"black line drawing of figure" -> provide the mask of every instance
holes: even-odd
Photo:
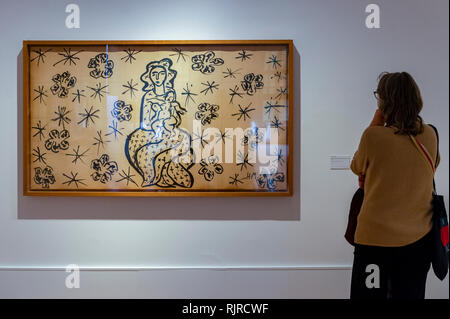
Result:
[[[91,75],[90,76],[96,79],[100,77],[104,78],[108,78],[112,76],[113,72],[114,64],[114,62],[108,58],[108,54],[106,53],[101,53],[90,59],[89,63],[88,64],[88,68],[94,69],[89,73]]]
[[[174,82],[177,72],[171,68],[173,63],[171,59],[165,58],[159,61],[153,61],[147,64],[146,70],[141,76],[141,81],[145,83],[143,89],[144,93],[141,101],[140,120],[140,127],[128,135],[125,144],[125,153],[130,164],[141,176],[143,180],[141,186],[146,187],[154,185],[167,188],[179,186],[185,188],[192,187],[194,180],[189,169],[194,165],[193,152],[191,145],[192,138],[189,132],[179,127],[181,123],[181,117],[187,110],[180,105],[176,98],[176,93],[174,89]]]

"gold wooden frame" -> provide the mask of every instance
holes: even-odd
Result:
[[[293,40],[194,40],[172,41],[158,41],[23,41],[22,57],[23,69],[23,188],[23,196],[127,196],[146,197],[150,196],[163,197],[178,196],[183,197],[216,196],[226,197],[241,196],[262,196],[267,197],[292,196],[293,192],[293,73]],[[207,45],[216,46],[223,45],[227,46],[246,45],[281,45],[286,46],[287,50],[288,58],[288,117],[287,133],[289,150],[287,158],[287,191],[217,191],[177,190],[163,191],[147,190],[135,191],[111,189],[107,191],[91,190],[49,190],[47,191],[31,189],[31,152],[30,147],[31,143],[30,104],[30,47],[35,45],[44,46],[70,46],[105,45],[125,46],[132,45],[146,45],[150,46],[173,45],[181,46],[186,45]]]

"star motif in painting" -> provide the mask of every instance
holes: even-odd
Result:
[[[242,117],[245,122],[247,118],[251,119],[250,114],[250,112],[255,110],[255,108],[250,108],[250,107],[252,103],[249,104],[249,105],[244,108],[239,104],[238,107],[239,109],[237,113],[232,114],[232,116],[238,116],[237,120],[240,121]]]
[[[95,88],[89,87],[89,86],[87,87],[93,91],[93,93],[89,96],[94,98],[98,97],[100,102],[101,102],[101,98],[105,96],[103,95],[107,93],[105,90],[108,86],[109,85],[102,86],[101,83],[97,83]]]
[[[142,51],[142,50],[137,51],[129,48],[130,49],[124,50],[122,51],[126,53],[126,55],[121,58],[122,61],[123,59],[125,63],[130,62],[128,63],[132,64],[132,62],[136,60],[135,54],[136,55]]]
[[[226,139],[231,139],[231,136],[227,134],[227,131],[221,132],[220,129],[218,133],[216,133],[217,140],[216,142],[217,144],[220,140],[224,144]]]
[[[108,128],[112,129],[112,131],[106,134],[105,135],[105,136],[114,135],[115,141],[117,138],[118,133],[119,135],[123,136],[123,133],[120,131],[124,129],[122,128],[118,128],[118,123],[117,121],[113,121],[112,125],[108,125]]]
[[[70,48],[69,49],[63,48],[64,52],[62,53],[58,53],[58,55],[63,56],[63,59],[60,60],[53,64],[53,66],[55,66],[60,63],[63,62],[65,62],[62,64],[66,65],[66,63],[69,63],[69,65],[73,65],[72,64],[76,65],[76,60],[80,60],[80,58],[75,56],[84,50],[82,50],[78,51],[74,53],[73,54]]]
[[[186,84],[186,88],[183,88],[183,92],[181,92],[181,96],[182,95],[186,96],[185,101],[186,108],[188,106],[188,102],[191,100],[194,104],[195,102],[195,101],[193,97],[194,96],[198,95],[194,93],[193,93],[189,87],[187,82]],[[192,87],[192,84],[189,86]]]
[[[278,71],[270,77],[272,78],[270,79],[277,78],[277,82],[278,82],[282,79],[282,75],[280,71]]]
[[[240,171],[242,171],[242,169],[247,169],[247,165],[252,167],[254,165],[250,163],[248,157],[249,154],[247,153],[245,156],[239,151],[238,155],[237,153],[238,159],[237,166],[240,167]]]
[[[279,61],[277,57],[278,56],[272,55],[266,63],[271,64],[272,64],[272,67],[276,69],[276,68],[281,67],[280,61]]]
[[[66,107],[60,106],[58,106],[58,110],[57,112],[53,112],[58,116],[56,118],[52,119],[52,121],[56,121],[58,122],[58,126],[61,126],[62,123],[63,129],[65,129],[65,124],[69,124],[71,122],[70,117],[69,119],[67,115],[71,112],[67,110],[66,111]]]
[[[128,167],[128,171],[126,173],[122,168],[122,172],[119,172],[119,175],[121,178],[115,182],[120,182],[126,180],[126,184],[128,187],[129,183],[130,182],[131,182],[137,186],[138,186],[136,182],[134,181],[132,177],[136,176],[135,175],[130,173],[130,167]]]
[[[214,90],[218,90],[219,84],[214,81],[211,82],[207,81],[205,82],[207,83],[201,83],[201,84],[207,87],[201,91],[200,92],[200,93],[204,93],[206,95],[209,91],[212,95],[214,92]]]
[[[201,130],[200,128],[200,131],[194,132],[193,136],[193,140],[194,142],[198,140],[199,141],[202,148],[206,145],[209,144],[210,141],[207,140],[208,135],[205,135],[205,130]]]
[[[279,129],[283,131],[285,130],[282,126],[282,124],[276,116],[274,116],[274,120],[271,121],[271,127]]]
[[[79,185],[77,184],[87,185],[83,182],[82,182],[84,179],[77,178],[78,174],[79,173],[75,173],[75,175],[71,170],[70,174],[71,176],[66,175],[68,174],[63,173],[63,176],[66,177],[67,180],[61,184],[67,184],[70,188],[70,186],[72,183],[75,184],[76,188],[79,188]]]
[[[242,94],[244,94],[237,91],[239,91],[239,87],[236,85],[234,89],[229,89],[231,93],[228,94],[231,96],[230,102],[232,105],[233,101],[233,100],[236,96],[242,98]]]
[[[80,146],[78,145],[77,149],[73,149],[73,154],[68,153],[66,156],[71,156],[75,159],[72,160],[72,164],[73,162],[76,166],[78,160],[79,160],[83,163],[84,163],[83,158],[89,150],[90,149],[85,150],[84,152],[80,152]]]
[[[237,59],[241,59],[241,62],[243,62],[250,59],[253,54],[249,54],[246,50],[243,50],[238,53],[238,56],[234,57]]]
[[[171,50],[176,52],[172,54],[169,54],[169,56],[176,56],[177,58],[176,62],[178,63],[181,57],[185,63],[186,61],[186,57],[188,57],[188,55],[182,52],[182,50],[178,48],[175,48]]]
[[[46,55],[45,54],[52,50],[50,49],[45,50],[47,51],[42,51],[42,49],[40,48],[36,50],[32,50],[32,52],[36,53],[37,55],[29,61],[31,61],[32,62],[36,60],[37,60],[37,66],[39,66],[40,62],[45,63],[45,59]]]
[[[83,94],[85,91],[86,90],[81,90],[81,92],[78,88],[76,91],[76,93],[72,93],[72,95],[76,96],[72,99],[72,102],[75,102],[77,100],[79,104],[81,101],[81,97],[85,97],[85,95]]]
[[[106,141],[103,139],[101,130],[99,131],[97,131],[97,137],[94,137],[95,142],[91,145],[97,146],[97,154],[99,153],[100,147],[105,148],[105,144],[111,141],[107,140]]]
[[[225,74],[224,78],[229,78],[227,77],[235,79],[237,77],[235,76],[241,73],[237,72],[241,70],[242,69],[238,69],[234,71],[230,68],[227,68],[227,71],[221,73]]]
[[[33,163],[38,162],[45,164],[47,164],[46,162],[45,155],[48,153],[41,153],[41,151],[39,147],[35,147],[37,148],[33,149],[32,155],[35,156],[35,161],[34,159]]]
[[[85,127],[88,127],[89,123],[90,120],[92,124],[95,124],[95,118],[97,119],[100,117],[95,113],[98,113],[100,111],[99,109],[95,110],[93,110],[93,106],[91,106],[89,110],[89,111],[85,108],[84,107],[85,112],[84,113],[80,113],[78,114],[82,117],[80,121],[76,123],[79,125],[83,123],[84,123]]]
[[[230,178],[229,184],[236,186],[240,185],[238,184],[243,184],[243,179],[241,179],[239,178],[239,174],[237,173],[236,172],[232,178],[232,176],[228,177]]]
[[[46,125],[44,126],[43,127],[40,120],[39,120],[36,125],[31,128],[37,130],[37,132],[32,137],[39,136],[40,141],[44,136],[44,132]]]
[[[276,90],[280,93],[276,96],[275,95],[275,99],[277,99],[282,96],[285,96],[287,93],[287,88],[280,88]]]
[[[39,99],[39,103],[44,103],[45,105],[45,97],[48,97],[45,90],[44,91],[44,86],[38,86],[38,88],[37,89],[33,89],[37,94],[35,98],[32,100],[34,101],[38,99]]]
[[[282,152],[282,150],[280,150],[274,154],[270,155],[272,156],[276,156],[277,158],[276,160],[278,164],[283,165],[285,162]]]
[[[127,81],[127,83],[121,86],[127,89],[126,90],[122,92],[122,95],[129,93],[130,94],[130,98],[133,98],[135,93],[133,92],[138,91],[136,88],[136,86],[139,84],[135,83],[133,85],[133,79],[129,80],[131,81]]]
[[[270,115],[273,109],[274,112],[279,112],[279,108],[283,108],[287,106],[283,105],[277,104],[273,104],[269,101],[267,101],[265,106],[264,107],[266,115],[267,113],[270,117]]]

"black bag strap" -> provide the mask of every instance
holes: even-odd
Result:
[[[432,127],[436,134],[437,140],[437,150],[435,164],[435,168],[436,168],[439,152],[439,135],[437,130],[436,127],[431,124],[427,124]],[[435,194],[436,192],[436,190],[435,181],[433,177],[433,187]]]

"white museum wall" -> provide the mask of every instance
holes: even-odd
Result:
[[[104,297],[173,298],[348,298],[351,278],[352,249],[343,238],[350,200],[357,186],[357,179],[349,170],[331,171],[329,165],[331,155],[353,155],[362,132],[371,120],[377,106],[372,94],[380,71],[408,71],[416,78],[425,103],[422,115],[426,122],[435,124],[441,132],[441,162],[436,178],[438,190],[444,195],[448,207],[449,177],[449,30],[448,0],[431,0],[376,1],[381,10],[381,29],[365,28],[365,6],[373,2],[356,0],[336,1],[150,1],[71,1],[81,7],[81,29],[67,29],[65,25],[67,1],[1,1],[0,20],[0,49],[2,104],[0,187],[0,297]],[[295,168],[294,196],[290,198],[53,198],[23,197],[21,193],[21,86],[21,40],[104,40],[259,39],[293,39],[295,48],[294,68]],[[427,298],[449,298],[448,277],[440,283],[430,271],[427,290]],[[68,263],[81,266],[81,289],[65,289],[65,267]]]

